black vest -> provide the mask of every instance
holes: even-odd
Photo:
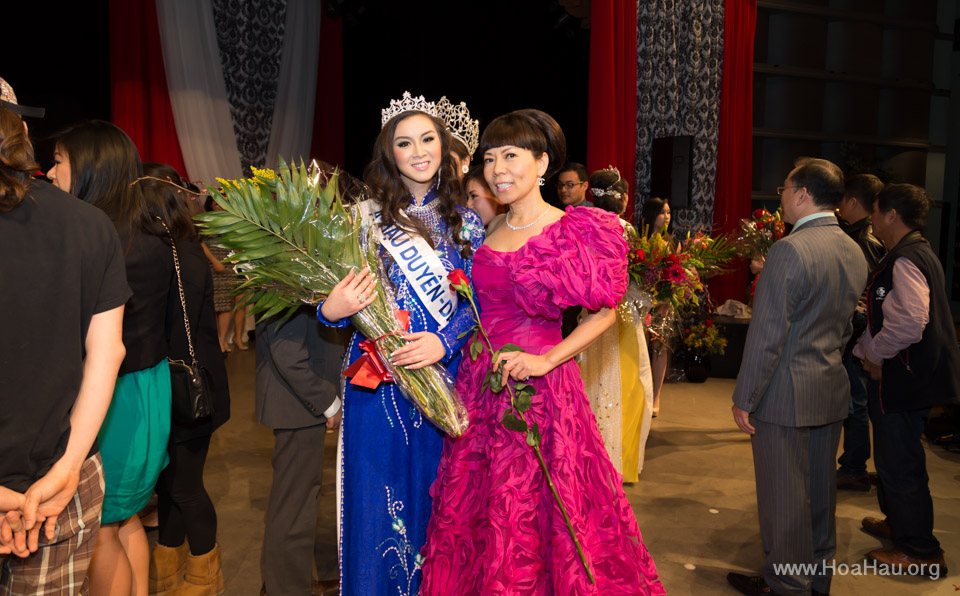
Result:
[[[893,264],[899,258],[906,258],[918,268],[926,280],[929,290],[929,321],[924,330],[920,341],[907,347],[894,357],[883,362],[879,396],[884,413],[918,410],[941,404],[960,403],[960,354],[946,292],[942,266],[926,240],[915,230],[905,236],[882,260],[868,288],[867,301],[868,326],[875,337],[883,325],[882,304],[888,293],[893,289]]]

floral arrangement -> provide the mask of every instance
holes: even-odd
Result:
[[[628,260],[628,269],[631,280],[643,290],[651,295],[655,303],[667,303],[675,310],[687,304],[698,304],[697,292],[702,291],[703,287],[696,270],[690,262],[690,254],[674,253],[662,234],[653,234],[646,238],[646,234],[632,239]]]
[[[738,242],[744,255],[753,258],[762,258],[766,256],[773,243],[783,238],[785,234],[785,226],[779,209],[772,214],[764,208],[754,210],[751,219],[741,219],[741,235]]]
[[[693,352],[711,355],[722,355],[727,345],[727,340],[720,335],[719,330],[710,319],[706,319],[704,322],[696,324],[691,327],[684,330],[683,339],[684,344],[689,350]]]
[[[304,304],[317,305],[348,272],[368,266],[377,276],[374,302],[350,318],[354,326],[369,339],[363,342],[364,356],[350,367],[365,375],[374,388],[381,382],[396,382],[402,393],[436,426],[454,438],[464,434],[468,424],[466,409],[455,391],[452,378],[440,364],[414,370],[393,366],[385,356],[402,346],[409,313],[397,310],[391,286],[380,281],[388,278],[381,261],[373,223],[358,205],[368,194],[359,182],[344,180],[336,169],[312,165],[288,166],[281,157],[279,171],[253,169],[253,178],[234,180],[219,179],[220,189],[208,187],[212,197],[224,209],[196,216],[202,231],[214,244],[233,251],[227,259],[245,279],[236,290],[244,295],[243,304],[251,306],[251,312],[265,318],[285,312],[288,317]],[[354,202],[348,204],[343,200],[346,192]]]
[[[701,229],[693,237],[689,233],[681,245],[681,254],[686,256],[687,263],[696,270],[701,279],[730,272],[726,265],[737,255],[737,247],[724,235],[712,237]]]
[[[474,332],[469,345],[469,353],[472,361],[476,361],[479,355],[485,351],[490,353],[491,365],[483,384],[483,388],[489,387],[493,393],[500,393],[506,388],[509,398],[509,406],[503,413],[501,424],[509,430],[524,434],[526,442],[534,451],[548,484],[565,520],[568,530],[584,566],[591,584],[595,584],[594,576],[572,524],[565,506],[556,488],[541,451],[542,437],[539,426],[536,422],[529,423],[525,415],[532,407],[532,397],[536,391],[532,385],[520,382],[503,381],[502,362],[495,368],[493,364],[501,352],[525,351],[520,347],[509,343],[495,351],[480,321],[479,310],[468,278],[462,270],[456,269],[447,276],[451,286],[468,300],[473,310],[476,331],[469,330],[464,333]]]

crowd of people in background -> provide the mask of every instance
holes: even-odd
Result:
[[[399,308],[411,313],[404,346],[388,356],[394,366],[417,368],[439,363],[455,377],[472,422],[465,435],[454,440],[426,422],[391,382],[372,390],[340,381],[341,370],[362,356],[367,337],[343,334],[352,317],[372,303],[376,271],[350,272],[318,306],[259,322],[255,330],[257,420],[274,433],[273,475],[264,528],[261,594],[415,594],[548,593],[661,594],[665,591],[622,486],[637,481],[652,420],[659,415],[670,340],[653,334],[632,303],[625,259],[631,237],[662,235],[674,251],[669,199],[650,196],[640,210],[637,228],[623,218],[631,192],[616,166],[593,172],[567,158],[566,140],[556,120],[535,109],[501,115],[480,132],[465,105],[406,96],[387,108],[364,176],[385,228],[396,225],[431,266],[468,275],[480,302],[480,322],[498,346],[516,342],[522,349],[461,359],[475,315],[465,299],[451,313],[437,314],[384,242],[379,251]],[[239,277],[223,248],[200,238],[192,216],[220,207],[170,165],[144,162],[126,133],[103,120],[77,123],[54,137],[53,165],[41,180],[25,114],[8,84],[0,78],[0,248],[7,257],[0,267],[0,404],[6,413],[0,425],[0,591],[11,593],[207,596],[225,592],[215,508],[202,479],[212,434],[231,417],[226,353],[246,349]],[[869,553],[881,565],[918,565],[923,575],[946,575],[945,559],[935,536],[921,434],[931,406],[960,403],[960,360],[941,264],[922,236],[930,203],[922,188],[862,175],[847,177],[830,161],[804,158],[788,173],[780,192],[784,220],[794,228],[764,259],[732,407],[735,425],[751,436],[765,565],[761,575],[728,574],[729,583],[744,594],[828,594],[830,573],[784,572],[781,563],[821,563],[836,554],[836,490],[869,490],[870,424],[882,515],[863,519],[864,530],[892,541],[895,548]],[[314,536],[326,432],[339,428],[337,483],[340,578],[320,583],[313,578]],[[189,425],[171,420],[171,362],[195,358],[206,371],[214,414]],[[532,386],[542,458],[525,437],[501,424],[503,409],[487,379],[491,365],[507,380]],[[152,550],[139,515],[156,492],[159,532]],[[541,188],[550,181],[559,204],[549,204]],[[555,512],[556,500],[565,500],[571,523]]]

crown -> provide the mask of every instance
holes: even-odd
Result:
[[[444,95],[437,104],[439,116],[445,123],[451,134],[465,144],[470,157],[474,154],[479,144],[479,120],[470,118],[470,113],[465,102],[460,102],[459,105],[453,105]]]
[[[621,192],[613,188],[614,185],[621,180],[621,177],[618,169],[611,165],[607,165],[609,166],[602,171],[610,171],[617,174],[617,180],[610,184],[610,186],[605,189],[601,189],[591,186],[588,191],[595,197],[599,197],[608,195],[613,196],[621,196]]]
[[[410,111],[419,111],[435,117],[439,117],[439,115],[436,103],[426,101],[423,95],[413,98],[410,92],[405,91],[401,100],[397,100],[391,99],[389,107],[382,109],[382,127],[394,117],[402,113]]]

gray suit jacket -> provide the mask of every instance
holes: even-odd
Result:
[[[835,218],[825,217],[806,222],[772,247],[757,285],[752,319],[749,326],[742,362],[733,397],[734,404],[751,413],[758,420],[789,427],[819,426],[846,419],[849,407],[849,381],[842,363],[843,348],[852,331],[851,321],[858,299],[867,280],[867,264],[859,246],[842,231]]]
[[[274,429],[293,429],[313,426],[326,422],[323,414],[339,395],[341,365],[345,350],[346,337],[342,331],[322,325],[316,319],[315,308],[305,307],[278,328],[276,322],[280,316],[259,323],[256,328],[256,385],[255,408],[258,422]]]

